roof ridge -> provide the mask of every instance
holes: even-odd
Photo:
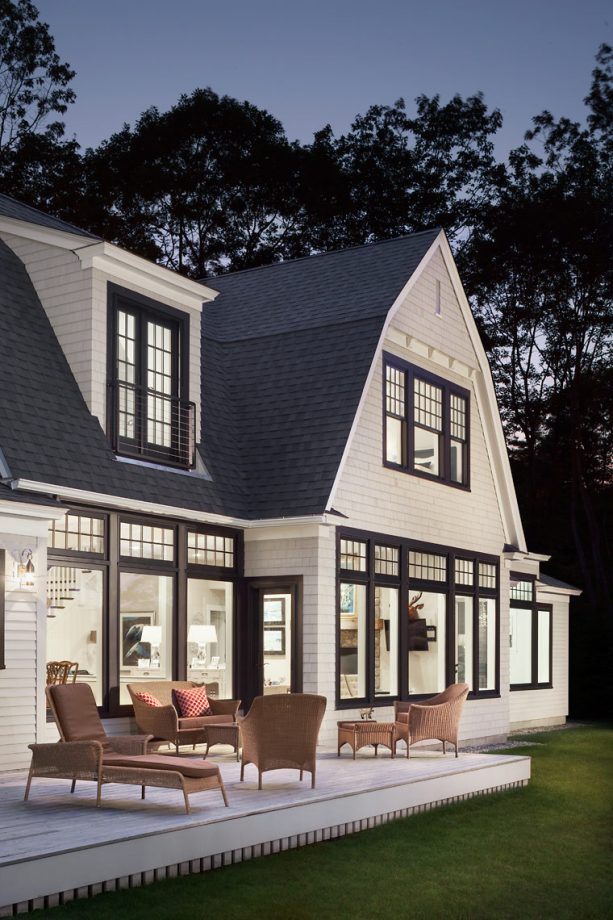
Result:
[[[215,282],[219,279],[255,272],[295,263],[312,260],[317,258],[341,254],[359,249],[371,248],[408,239],[413,239],[422,235],[444,232],[444,228],[439,226],[424,230],[380,240],[376,240],[366,243],[359,244],[298,257],[291,259],[286,259],[264,265],[256,266],[205,278],[197,279],[198,283],[214,289]]]

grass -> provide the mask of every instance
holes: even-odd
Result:
[[[532,779],[528,787],[446,807],[344,838],[224,868],[206,874],[165,881],[147,887],[107,894],[36,914],[56,920],[82,918],[89,920],[188,920],[333,920],[381,920],[389,918],[479,920],[524,920],[548,918],[582,920],[613,917],[611,810],[612,798],[613,728],[584,727],[529,736],[530,746],[509,752],[532,756]]]

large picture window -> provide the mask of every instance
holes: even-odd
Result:
[[[385,355],[385,386],[384,403],[385,407],[384,458],[385,464],[424,478],[435,479],[457,487],[469,488],[469,391],[390,355]]]
[[[235,593],[237,580],[242,574],[243,544],[240,530],[148,517],[73,507],[62,521],[50,523],[48,537],[47,663],[70,661],[69,679],[90,684],[99,707],[105,715],[127,716],[131,711],[127,683],[166,680],[192,680],[210,685],[212,696],[227,697],[235,693]]]
[[[118,453],[167,464],[189,467],[193,465],[195,442],[195,406],[187,400],[187,364],[185,359],[188,349],[189,319],[175,311],[111,286],[111,315],[112,355],[109,381],[112,400],[110,407],[111,431],[114,448]]]
[[[552,606],[536,603],[535,580],[527,575],[511,573],[510,594],[510,632],[509,636],[510,674],[511,690],[548,688],[552,686],[551,664],[552,660]]]
[[[338,532],[338,705],[342,708],[354,705],[389,703],[390,699],[432,696],[454,682],[468,683],[473,696],[497,694],[499,665],[497,649],[498,623],[498,561],[492,558],[404,540],[392,541],[389,537],[343,529]]]

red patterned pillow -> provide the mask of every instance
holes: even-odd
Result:
[[[209,703],[205,686],[201,686],[185,690],[176,689],[175,694],[181,717],[185,718],[211,715],[212,711]]]
[[[142,692],[135,692],[134,696],[143,702],[147,705],[153,707],[161,707],[163,704],[159,700],[149,693],[144,691]]]

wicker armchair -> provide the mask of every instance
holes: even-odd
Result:
[[[212,715],[186,718],[180,716],[174,704],[174,691],[193,688],[199,685],[191,681],[157,681],[152,682],[132,683],[127,685],[134,708],[135,718],[140,731],[152,736],[152,747],[164,742],[175,746],[175,750],[178,755],[180,745],[207,743],[206,728],[208,724],[222,724],[235,723],[241,700],[220,699],[209,698]],[[140,692],[147,692],[157,698],[163,706],[153,707],[142,701],[135,695]]]
[[[419,703],[395,702],[395,719],[396,741],[401,739],[406,741],[408,759],[410,745],[423,740],[441,740],[443,745],[443,753],[446,753],[446,741],[455,745],[455,756],[458,757],[458,734],[460,719],[469,688],[468,684],[453,684],[443,692],[432,698]]]
[[[190,812],[188,795],[217,787],[220,791],[227,806],[227,798],[218,766],[206,762],[146,753],[151,735],[107,736],[99,716],[91,687],[87,684],[49,685],[46,692],[49,705],[57,724],[61,739],[59,743],[31,744],[32,758],[24,799],[28,799],[33,777],[70,779],[72,793],[78,780],[89,780],[97,783],[97,807],[101,805],[102,785],[108,783],[120,783],[141,786],[141,795],[144,800],[146,786],[177,789],[183,792],[186,813]]]
[[[312,778],[311,787],[315,788],[316,772],[316,748],[318,735],[326,706],[326,697],[310,694],[282,694],[256,697],[247,715],[239,718],[242,746],[241,773],[240,778],[243,782],[245,765],[252,763],[258,768],[258,789],[262,789],[262,774],[268,771],[287,768],[299,769],[301,781],[304,771],[310,771]]]

